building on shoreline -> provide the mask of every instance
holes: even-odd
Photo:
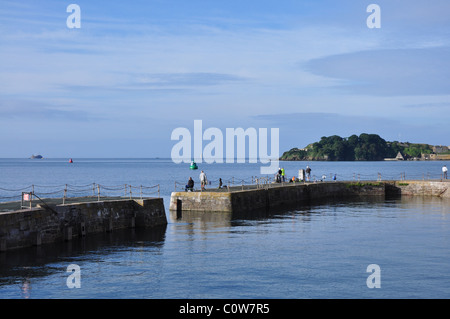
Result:
[[[420,160],[450,160],[450,154],[422,154]]]
[[[402,152],[398,152],[397,156],[394,158],[386,158],[383,160],[388,161],[405,160],[405,159],[401,153]]]

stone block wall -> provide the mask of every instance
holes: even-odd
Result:
[[[221,193],[217,192],[173,192],[171,196],[169,209],[175,211],[177,210],[177,206],[178,200],[181,200],[182,206],[182,210],[189,211],[209,211],[228,212],[232,211],[232,206],[231,193],[225,192]]]
[[[49,243],[61,240],[70,240],[75,237],[84,236],[93,233],[133,227],[149,227],[167,224],[163,200],[161,197],[156,199],[132,200],[122,200],[84,203],[46,207],[41,207],[30,210],[23,210],[0,214],[0,251]]]
[[[398,181],[391,183],[391,188],[396,188],[398,192],[402,195],[411,196],[415,196],[419,195],[424,196],[436,196],[446,198],[450,198],[450,181]]]
[[[177,201],[181,201],[182,211],[227,212],[240,213],[258,210],[267,211],[271,209],[292,206],[313,201],[319,201],[323,199],[345,199],[356,197],[376,196],[381,198],[387,196],[434,196],[446,198],[450,198],[450,182],[434,181],[395,181],[389,182],[366,181],[362,182],[336,182],[300,184],[289,184],[259,189],[245,190],[237,190],[230,192],[180,192],[172,193],[170,206],[170,210],[177,210]]]
[[[322,198],[346,198],[354,196],[384,196],[385,192],[385,188],[383,183],[364,183],[334,182],[330,183],[290,184],[259,189],[232,191],[234,192],[176,192],[172,193],[170,205],[170,210],[177,210],[177,201],[181,201],[182,211],[188,211],[233,212],[235,213],[262,210],[266,211],[273,208],[287,207],[314,200],[319,200]]]

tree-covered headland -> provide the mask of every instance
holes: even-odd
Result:
[[[431,154],[434,146],[426,144],[417,144],[406,142],[407,143],[397,141],[391,142],[386,141],[378,135],[374,134],[368,134],[364,133],[359,136],[355,135],[345,138],[335,135],[327,137],[323,137],[317,142],[310,144],[303,149],[295,148],[283,153],[280,159],[289,161],[302,160],[342,161],[379,161],[388,158],[395,158],[400,151],[404,159],[419,158],[424,154]]]

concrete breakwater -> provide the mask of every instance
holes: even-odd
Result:
[[[272,209],[286,208],[321,200],[330,199],[342,199],[366,196],[405,196],[410,195],[437,196],[450,198],[450,182],[430,181],[388,181],[384,182],[374,181],[367,181],[363,182],[334,182],[312,183],[287,183],[283,185],[277,185],[245,190],[236,190],[228,192],[213,190],[209,190],[201,192],[172,192],[169,210],[174,211],[226,212],[241,213],[257,210],[268,211]]]
[[[128,199],[94,202],[79,203],[67,205],[40,206],[36,208],[0,213],[0,251],[32,246],[38,246],[42,244],[65,240],[69,241],[74,238],[86,236],[93,233],[104,232],[110,232],[117,229],[140,227],[152,227],[167,224],[163,200],[162,197],[136,200]]]
[[[408,181],[385,182],[387,189],[387,195],[391,195],[414,196],[435,196],[445,198],[450,198],[450,180],[438,181],[423,181],[412,180]]]

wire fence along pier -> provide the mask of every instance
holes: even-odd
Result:
[[[300,180],[297,176],[291,177],[285,176],[285,179],[280,182],[276,182],[276,176],[252,176],[244,179],[237,177],[232,177],[224,179],[220,179],[208,180],[204,190],[213,191],[228,191],[250,189],[266,188],[275,187],[292,183],[309,183],[343,181],[352,181],[356,182],[365,181],[391,181],[398,180],[403,181],[408,179],[411,180],[443,180],[443,175],[429,172],[425,173],[411,174],[411,173],[407,176],[406,172],[400,172],[400,173],[388,176],[378,172],[377,173],[367,174],[356,173],[338,174],[334,173],[316,174],[312,174],[308,180]],[[174,181],[174,191],[177,192],[186,190],[187,182]],[[194,191],[201,191],[200,182],[195,180]]]
[[[142,185],[136,186],[126,184],[114,186],[109,186],[93,183],[85,185],[70,185],[70,184],[51,186],[43,185],[30,185],[26,187],[18,189],[12,189],[0,188],[0,202],[11,202],[20,201],[22,208],[31,208],[34,201],[40,201],[44,198],[53,202],[57,199],[59,203],[65,204],[69,202],[73,203],[79,200],[95,200],[100,201],[109,198],[117,198],[142,199],[147,198],[160,197],[160,185],[146,186]]]

